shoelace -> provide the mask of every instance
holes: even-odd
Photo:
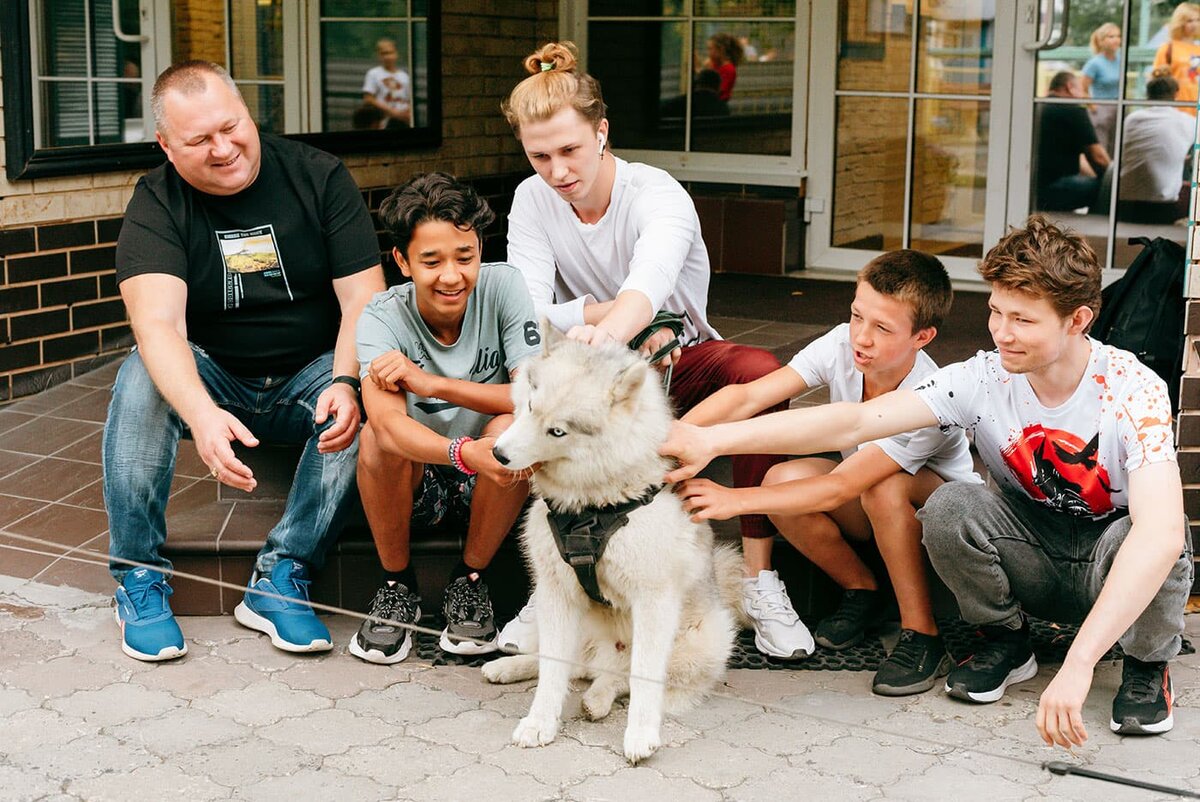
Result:
[[[755,599],[760,601],[764,617],[774,615],[786,622],[792,622],[798,619],[798,615],[795,611],[784,588],[765,590],[755,587]]]
[[[417,603],[416,598],[410,593],[402,593],[398,587],[384,587],[378,591],[373,601],[369,615],[375,618],[406,623],[411,623],[416,620]]]
[[[837,609],[829,618],[829,624],[852,623],[858,623],[870,609],[873,603],[873,597],[856,594],[847,594]]]
[[[969,659],[973,666],[979,668],[991,668],[999,665],[1003,662],[1012,658],[1015,644],[1012,640],[1001,638],[988,638],[975,652]]]
[[[1136,702],[1152,702],[1157,698],[1160,692],[1162,683],[1162,672],[1156,664],[1150,664],[1145,668],[1138,666],[1135,670],[1123,672],[1122,685],[1122,695]]]
[[[449,597],[447,606],[448,616],[456,620],[481,622],[486,618],[490,605],[487,589],[481,582],[475,583],[468,581],[457,581],[452,583],[447,592]]]
[[[148,613],[153,614],[160,612],[165,604],[165,598],[173,594],[173,589],[163,581],[157,580],[134,588],[133,593],[126,588],[127,593],[133,606],[139,617],[143,616]],[[152,603],[149,599],[151,591],[155,591],[158,595],[157,603]]]
[[[288,575],[286,579],[275,588],[279,595],[290,599],[296,599],[306,602],[309,600],[309,588],[311,584],[311,580],[305,579],[298,576],[296,571],[292,571]]]
[[[915,633],[910,630],[901,630],[899,641],[888,659],[892,663],[900,667],[914,670],[918,668],[923,651],[919,646],[915,638]]]

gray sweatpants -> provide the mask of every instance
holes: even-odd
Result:
[[[1052,511],[1018,494],[993,490],[983,485],[950,481],[935,490],[918,514],[923,526],[923,541],[934,568],[956,597],[964,620],[975,625],[1019,626],[1022,609],[1032,616],[1060,623],[1079,624],[1086,617],[1100,593],[1115,556],[1132,526],[1129,516],[1112,517],[1099,521]],[[1184,624],[1184,610],[1192,582],[1193,563],[1189,536],[1184,550],[1157,595],[1118,641],[1126,654],[1146,662],[1169,660],[1179,652]]]

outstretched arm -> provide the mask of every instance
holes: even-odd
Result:
[[[1160,462],[1141,467],[1129,474],[1129,512],[1133,525],[1116,555],[1099,596],[1080,628],[1058,673],[1041,696],[1036,721],[1039,733],[1047,744],[1057,744],[1066,748],[1084,743],[1088,736],[1082,721],[1081,710],[1091,686],[1095,664],[1142,613],[1162,587],[1185,546],[1184,515],[1180,475],[1176,462]]]
[[[691,409],[681,418],[684,422],[699,426],[712,425],[718,423],[745,420],[768,408],[799,395],[808,389],[805,382],[793,368],[784,366],[756,380],[743,384],[733,384],[725,386]]]
[[[659,453],[679,459],[681,466],[667,475],[666,482],[677,482],[693,477],[716,456],[740,454],[809,454],[849,448],[868,441],[938,424],[936,416],[919,396],[911,390],[897,390],[863,403],[843,402],[804,409],[787,410],[742,421],[701,428],[677,421]]]

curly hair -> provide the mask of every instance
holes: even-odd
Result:
[[[495,219],[495,215],[485,200],[479,196],[473,188],[444,172],[419,173],[394,190],[382,203],[379,210],[379,218],[390,235],[394,245],[405,258],[414,232],[420,224],[431,221],[449,222],[462,231],[474,230],[481,239],[484,231]]]
[[[514,132],[519,138],[521,124],[546,120],[565,107],[573,108],[596,129],[607,114],[599,82],[595,78],[578,68],[578,50],[572,41],[547,43],[524,59],[523,66],[529,76],[520,82],[501,105],[501,109]]]
[[[1041,215],[1029,217],[1024,228],[1013,228],[985,256],[979,267],[979,273],[988,284],[1022,292],[1047,299],[1061,319],[1069,318],[1079,307],[1088,306],[1096,316],[1101,306],[1101,269],[1094,251],[1082,237],[1071,230],[1058,227]]]

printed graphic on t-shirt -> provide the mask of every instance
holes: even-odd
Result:
[[[224,309],[229,310],[244,307],[293,300],[272,225],[265,225],[250,229],[215,231],[225,268],[225,283]]]
[[[1099,464],[1098,457],[1100,436],[1098,431],[1086,445],[1080,437],[1068,431],[1046,428],[1040,424],[1033,424],[1024,428],[1020,435],[1001,450],[1004,462],[1031,498],[1042,501],[1052,508],[1075,515],[1102,516],[1115,508],[1112,499],[1113,490],[1107,470]]]

